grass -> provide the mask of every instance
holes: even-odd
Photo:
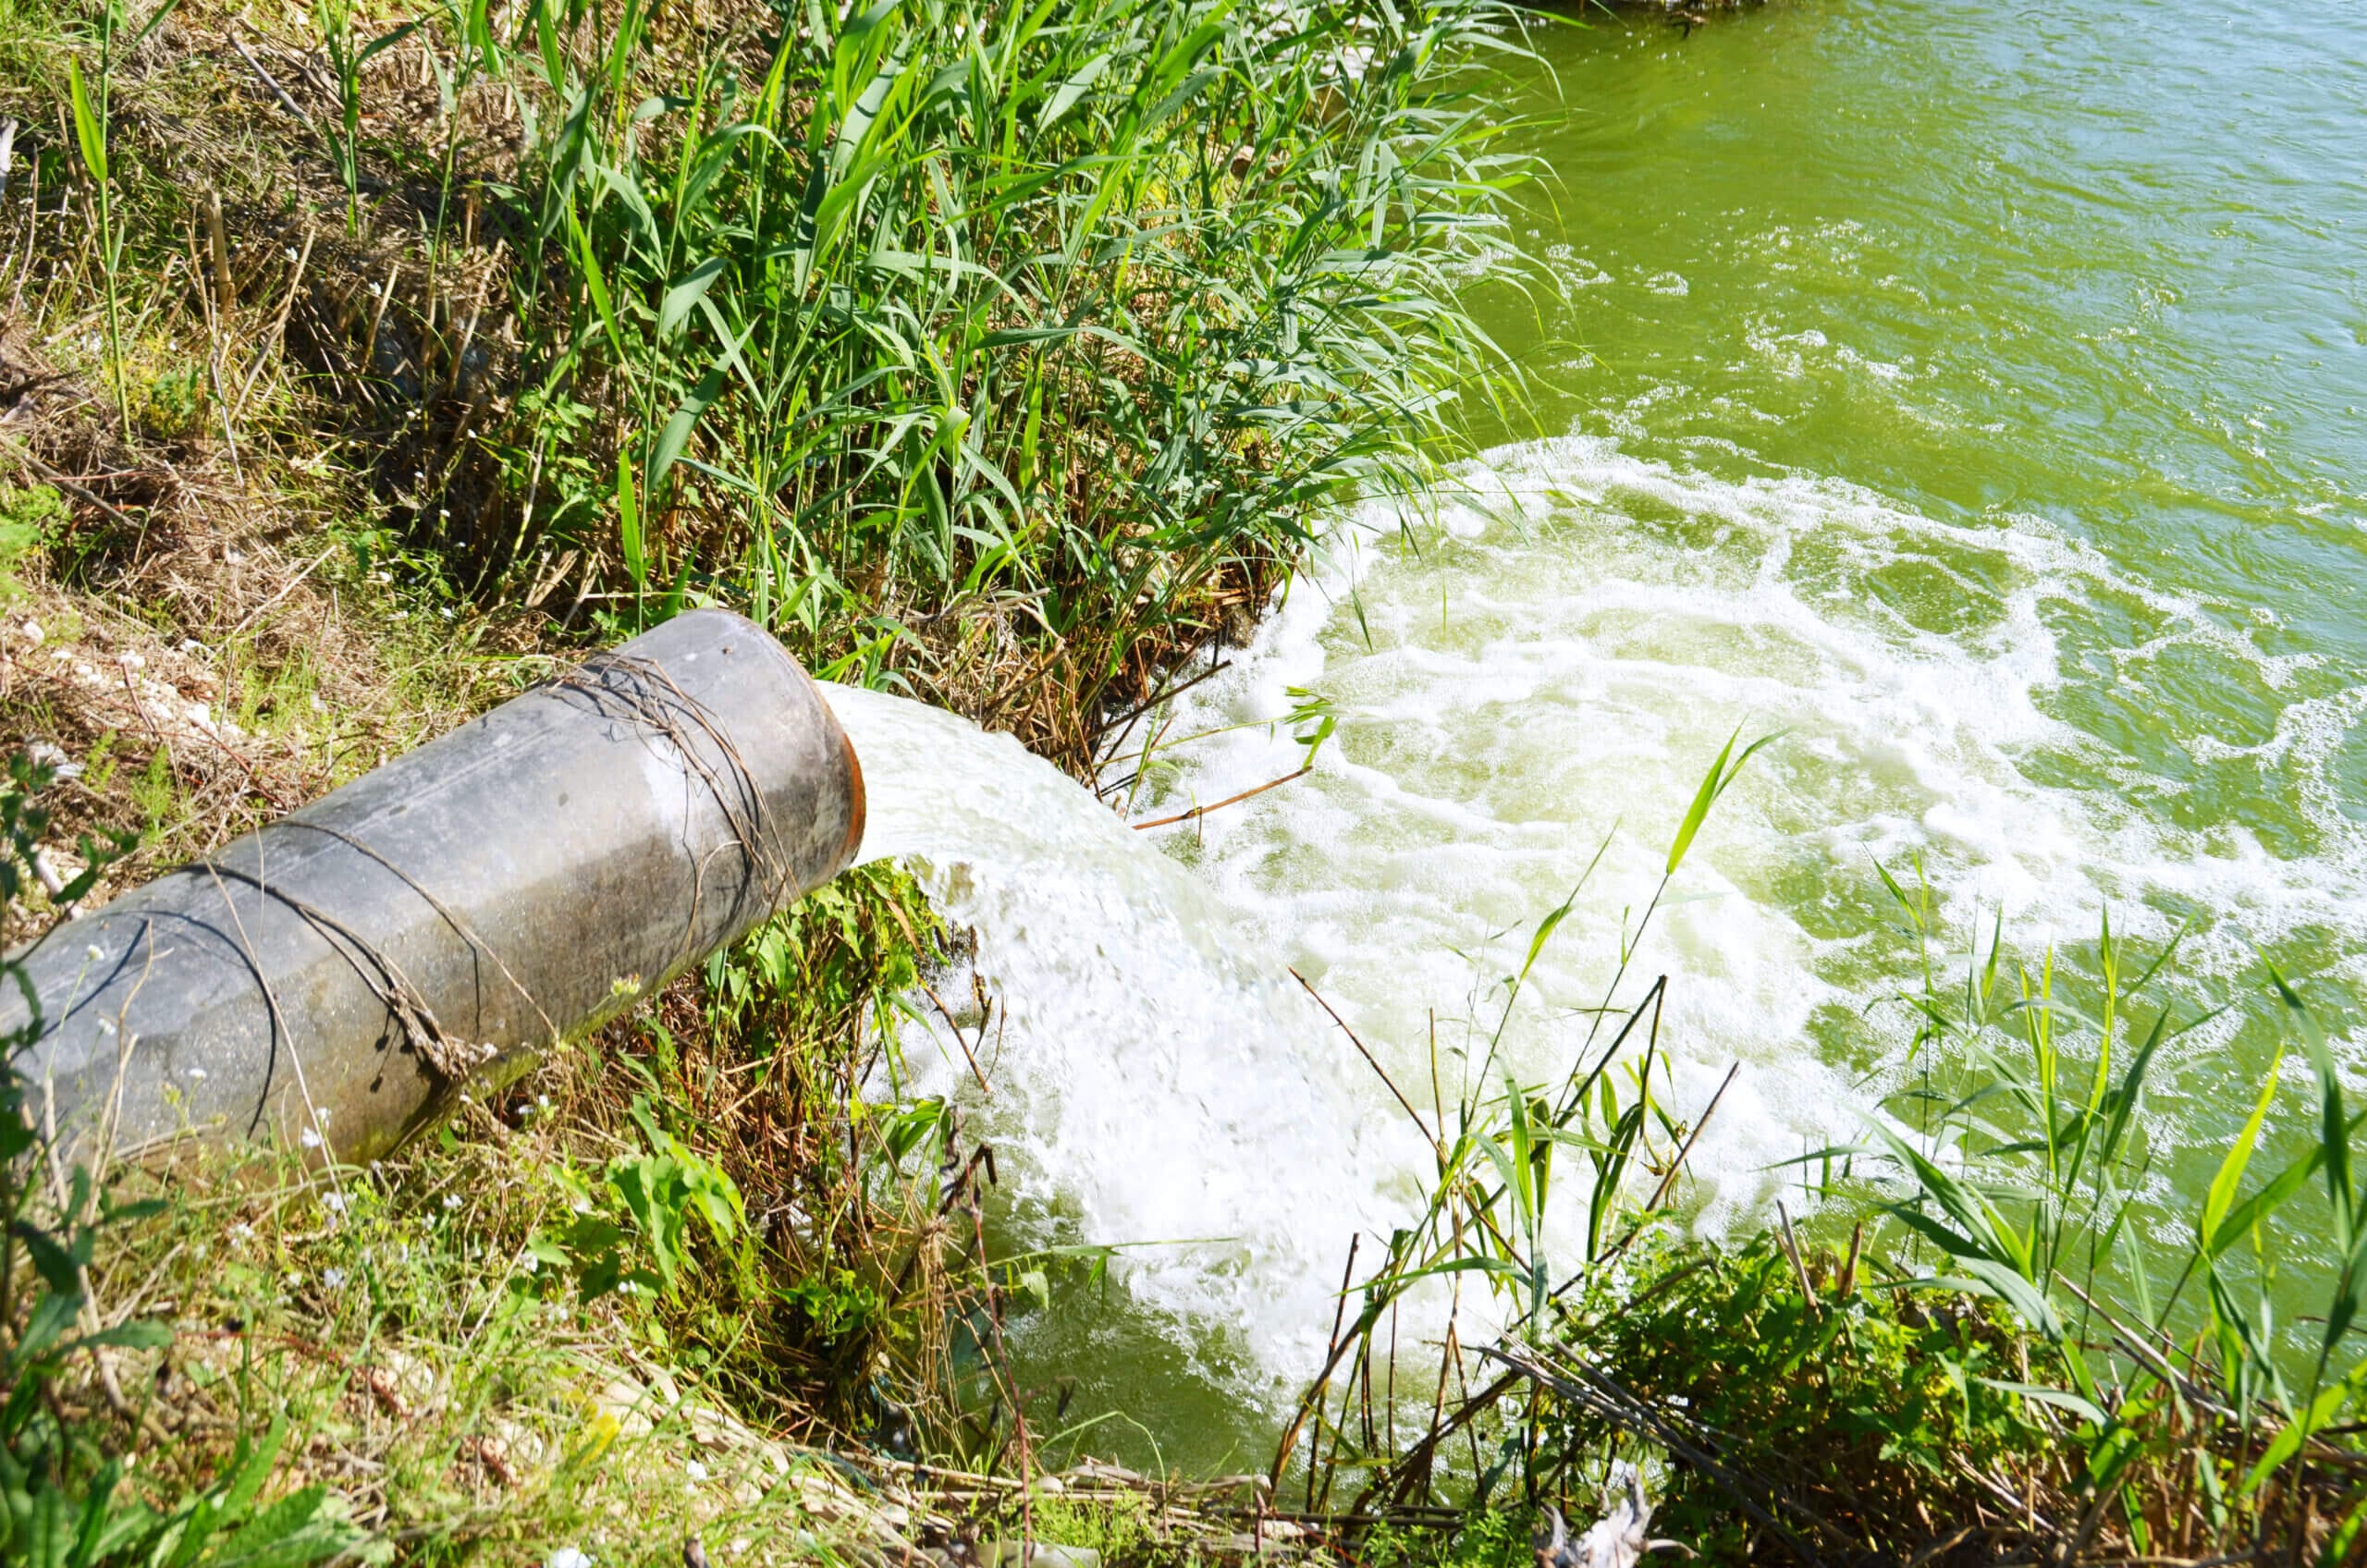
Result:
[[[122,231],[96,247],[65,222],[30,218],[15,282],[50,344],[80,344],[160,447],[232,468],[337,442],[338,475],[482,604],[548,609],[569,634],[627,630],[691,599],[742,606],[815,663],[906,685],[1010,728],[1082,770],[1109,707],[1149,696],[1164,668],[1253,611],[1305,539],[1313,508],[1352,485],[1421,475],[1456,453],[1464,410],[1499,398],[1510,365],[1455,304],[1456,271],[1497,236],[1496,199],[1521,178],[1459,66],[1518,43],[1516,13],[1477,0],[1404,11],[1359,0],[1256,14],[1229,6],[913,4],[701,18],[555,0],[498,22],[483,4],[397,13],[339,3],[224,51],[225,18],[151,6],[99,25],[21,12],[20,168]],[[104,70],[105,181],[36,129],[116,30],[200,42],[173,60],[153,42]],[[206,345],[204,366],[140,347],[166,337]],[[202,58],[246,94],[202,102]]]
[[[1472,89],[1524,21],[1491,1],[870,6],[331,0],[232,15],[205,0],[101,11],[0,0],[0,119],[17,123],[1,225],[1,720],[57,753],[12,773],[0,865],[11,937],[296,805],[614,637],[694,602],[745,609],[818,669],[914,692],[1009,730],[1088,777],[1112,717],[1153,703],[1183,657],[1240,637],[1326,507],[1360,486],[1416,487],[1458,452],[1465,410],[1517,397],[1507,361],[1454,305],[1461,269],[1499,245],[1498,199],[1526,175]],[[2192,1025],[2168,952],[2013,955],[2000,934],[1941,933],[1913,876],[1891,888],[1920,966],[1900,1002],[1919,1022],[1908,1091],[1858,1144],[1802,1165],[1803,1213],[1718,1245],[1682,1231],[1689,1124],[1659,1096],[1659,987],[1613,981],[1584,1057],[1551,1084],[1507,1078],[1493,1046],[1523,998],[1517,970],[1452,1100],[1402,1101],[1438,1157],[1420,1212],[1349,1274],[1341,1329],[1263,1482],[1211,1495],[1098,1473],[1048,1487],[1000,1322],[1049,1266],[987,1250],[988,1161],[946,1105],[889,1094],[901,993],[948,936],[893,875],[843,880],[383,1166],[329,1170],[259,1150],[75,1173],[44,1163],[21,1084],[1,1117],[0,1484],[10,1553],[42,1562],[684,1562],[994,1551],[1013,1536],[1153,1562],[1238,1555],[1241,1528],[1374,1562],[1526,1562],[1538,1505],[1587,1514],[1626,1464],[1643,1473],[1666,1533],[1717,1561],[2344,1562],[2360,1550],[2358,1272],[2367,1231],[2342,1080],[2300,984],[2267,973],[2246,998],[2306,1062],[2313,1143],[2290,1163],[2258,1152],[2299,1090],[2278,1072],[2165,1257],[2143,1089],[2162,1043]],[[1490,1296],[1505,1335],[1400,1358],[1399,1311],[1420,1292]],[[1672,836],[1670,879],[1748,750],[1728,745]]]
[[[325,792],[610,640],[693,602],[750,612],[817,668],[923,693],[1090,771],[1107,715],[1153,697],[1177,659],[1246,624],[1294,557],[1316,510],[1359,484],[1415,481],[1457,451],[1463,409],[1503,396],[1508,366],[1453,301],[1521,165],[1500,157],[1467,67],[1519,43],[1519,18],[1488,0],[1303,6],[898,3],[868,7],[336,0],[303,7],[0,2],[0,120],[15,126],[0,201],[1,726],[40,741],[6,790],[6,936],[14,939]],[[987,1251],[987,1159],[948,1107],[893,1093],[899,998],[942,937],[907,882],[849,877],[381,1166],[338,1170],[254,1149],[70,1172],[44,1159],[25,1086],[6,1075],[0,1195],[17,1224],[0,1259],[0,1488],[8,1559],[43,1562],[572,1562],[803,1559],[1031,1537],[1184,1562],[1239,1527],[1241,1501],[1092,1476],[1052,1503],[1000,1340],[1003,1304],[1053,1267]],[[922,1450],[970,1479],[922,1488],[897,1457]]]
[[[1942,932],[1919,875],[1884,872],[1915,967],[1896,1003],[1917,1025],[1897,1096],[1851,1145],[1809,1152],[1795,1167],[1807,1210],[1725,1240],[1696,1239],[1685,1224],[1681,1167],[1694,1133],[1651,1096],[1662,980],[1617,1006],[1562,1084],[1495,1084],[1489,1040],[1473,1042],[1479,1080],[1427,1117],[1406,1101],[1439,1156],[1424,1209],[1358,1274],[1353,1252],[1342,1327],[1272,1464],[1275,1483],[1304,1487],[1304,1506],[1346,1519],[1354,1550],[1379,1561],[1507,1562],[1510,1525],[1549,1501],[1579,1517],[1637,1471],[1658,1506],[1651,1529],[1715,1562],[2345,1563],[2367,1537],[2357,1316],[2360,1196],[2343,1077],[2300,986],[2264,965],[2248,991],[2205,1008],[2174,992],[2176,939],[2140,954],[2104,925],[2079,965],[2053,949],[2017,958],[2002,931]],[[2143,1109],[2148,1080],[2166,1044],[2232,1008],[2254,1013],[2310,1063],[2306,1096],[2271,1062],[2246,1123],[2198,1198],[2161,1197],[2151,1177],[2165,1154]],[[1399,1359],[1399,1310],[1441,1286],[1484,1293],[1507,1329],[1496,1341]],[[2263,1126],[2279,1118],[2316,1131],[2281,1168],[2255,1170]],[[1739,764],[1721,756],[1675,837],[1667,868],[1674,876],[1703,814]],[[1586,1205],[1584,1224],[1547,1225],[1554,1193]],[[1504,1020],[1518,1003],[1522,967],[1502,991]],[[1560,912],[1540,922],[1528,958],[1551,937]]]

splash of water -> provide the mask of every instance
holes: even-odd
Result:
[[[828,699],[864,761],[869,800],[865,860],[897,859],[914,873],[948,923],[977,933],[976,970],[996,1002],[977,1053],[994,1094],[979,1104],[964,1058],[941,1024],[930,1027],[936,1051],[906,1049],[923,1089],[972,1102],[973,1125],[996,1143],[1011,1223],[1039,1239],[1160,1244],[1128,1251],[1119,1264],[1133,1301],[1167,1319],[1180,1340],[1220,1342],[1255,1366],[1253,1395],[1273,1397],[1320,1352],[1331,1308],[1318,1266],[1373,1209],[1374,1172],[1397,1167],[1407,1134],[1364,1124],[1362,1086],[1334,1060],[1311,1052],[1308,1009],[1241,944],[1228,915],[1189,875],[1077,784],[1009,738],[987,734],[959,717],[889,694],[832,687]]]
[[[2136,673],[2177,648],[2243,659],[2265,690],[2287,678],[2205,607],[2127,580],[2092,551],[2044,528],[1942,525],[1832,481],[1707,479],[1577,438],[1491,453],[1429,526],[1419,556],[1391,549],[1398,515],[1378,508],[1340,528],[1330,570],[1302,582],[1237,663],[1181,703],[1170,750],[1140,807],[1216,801],[1294,770],[1303,754],[1281,717],[1311,687],[1331,703],[1341,727],[1312,776],[1184,827],[1139,834],[1051,766],[945,713],[872,692],[833,694],[872,783],[870,856],[902,858],[951,923],[978,932],[977,968],[999,1006],[982,1052],[996,1094],[978,1114],[1002,1151],[1017,1225],[1046,1238],[1169,1243],[1122,1261],[1127,1292],[1187,1343],[1224,1341],[1240,1391],[1270,1406],[1320,1359],[1345,1239],[1408,1219],[1431,1154],[1382,1084],[1287,975],[1305,973],[1422,1110],[1493,1084],[1470,1082],[1533,925],[1594,869],[1528,981],[1503,1057],[1524,1083],[1556,1082],[1578,1057],[1630,949],[1624,999],[1667,972],[1664,1102],[1696,1117],[1732,1064],[1743,1069],[1690,1159],[1696,1222],[1711,1228],[1760,1212],[1794,1155],[1855,1135],[1894,1061],[1905,1014],[1880,1008],[1903,970],[1872,868],[1922,851],[1956,925],[2002,906],[2031,938],[2084,937],[2108,900],[2123,930],[2160,937],[2188,910],[2225,912],[2191,948],[2202,970],[2240,968],[2255,944],[2360,925],[2361,836],[2323,785],[2298,784],[2317,837],[2305,859],[2280,858],[2238,823],[2183,830],[2087,731],[2051,709],[2068,661],[2101,658]],[[1638,949],[1634,940],[1676,822],[1709,760],[1735,729],[1788,731],[1723,802]],[[2297,697],[2263,744],[2303,760],[2331,719]],[[2127,641],[2091,648],[2050,606],[2122,605]],[[967,1064],[940,1034],[933,1087],[966,1095]],[[2197,1147],[2218,1136],[2207,1097],[2173,1116]],[[2202,1080],[2226,1035],[2204,1031],[2183,1047]]]
[[[1186,1243],[1127,1253],[1119,1265],[1129,1298],[1205,1358],[1196,1373],[1271,1411],[1324,1354],[1343,1250],[1359,1228],[1381,1235],[1416,1215],[1433,1151],[1383,1083],[1288,974],[1294,963],[1327,992],[1426,1114],[1500,1084],[1480,1060],[1503,1002],[1496,979],[1517,957],[1489,937],[1531,926],[1568,888],[1540,899],[1527,879],[1492,882],[1479,868],[1504,855],[1551,866],[1576,844],[1566,823],[1509,813],[1486,796],[1490,756],[1470,751],[1471,790],[1414,798],[1332,753],[1311,789],[1277,806],[1294,834],[1337,832],[1333,864],[1268,865],[1263,878],[1228,875],[1220,856],[1194,875],[1189,845],[1132,830],[1089,792],[1019,745],[937,709],[883,693],[833,688],[831,703],[863,758],[871,799],[864,858],[901,860],[950,924],[977,933],[975,969],[997,1005],[976,1051],[994,1094],[980,1105],[961,1045],[934,1024],[935,1056],[917,1059],[922,1088],[972,1101],[975,1125],[997,1144],[1013,1224],[1040,1240]],[[1664,911],[1699,953],[1721,956],[1702,994],[1721,998],[1717,1048],[1749,1032],[1752,1072],[1738,1082],[1693,1158],[1703,1219],[1711,1224],[1767,1200],[1772,1162],[1833,1134],[1851,1098],[1827,1068],[1795,1046],[1807,1011],[1823,997],[1782,925],[1720,883],[1703,890],[1728,898]],[[1610,987],[1606,968],[1548,958],[1504,1037],[1502,1062],[1529,1084],[1557,1082],[1581,1055]],[[1728,1058],[1704,1049],[1673,1056],[1669,1097],[1696,1113]],[[1416,820],[1428,842],[1393,855],[1358,840]],[[1442,1302],[1407,1327],[1409,1341],[1443,1329]],[[1486,1303],[1473,1299],[1465,1332],[1485,1331]],[[1358,798],[1334,799],[1327,786],[1351,778]],[[1562,1210],[1564,1227],[1582,1222],[1580,1202]]]

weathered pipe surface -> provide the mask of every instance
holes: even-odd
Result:
[[[852,862],[864,829],[864,792],[857,759],[819,691],[790,655],[750,621],[719,611],[683,614],[264,828],[58,929],[26,955],[43,1032],[18,1065],[39,1108],[46,1082],[65,1141],[87,1140],[111,1115],[117,1151],[191,1130],[216,1138],[315,1133],[341,1156],[364,1158],[395,1145],[469,1079],[514,1073],[537,1051],[713,951]],[[27,1000],[12,986],[0,1000],[0,1030],[27,1024]]]

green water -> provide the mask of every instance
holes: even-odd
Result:
[[[2041,907],[2065,883],[2206,932],[2193,992],[2239,994],[2253,949],[2319,980],[2310,996],[2340,1032],[2355,1027],[2367,969],[2367,8],[2340,0],[1976,5],[1927,0],[1782,0],[1702,29],[1637,18],[1539,33],[1546,67],[1505,102],[1539,123],[1520,140],[1551,172],[1521,239],[1549,257],[1545,291],[1478,290],[1491,325],[1530,374],[1541,433],[1600,436],[1621,454],[1714,485],[1832,480],[1916,520],[1869,548],[1796,531],[1783,576],[1835,619],[1986,654],[2013,642],[2011,600],[2035,610],[2043,668],[1993,666],[2059,729],[1999,742],[2022,783],[2085,809],[2026,826],[2091,837],[2060,851],[2074,872],[1991,892],[2070,937],[2069,910]],[[2255,1026],[2177,1064],[2175,1110],[2188,1171],[2217,1156],[2271,1032]],[[1813,866],[1814,896],[1767,873],[1744,881],[1824,937],[1858,934],[1881,903],[1850,866]],[[1765,797],[1779,827],[1815,831],[1852,771],[1846,759],[1803,782],[1813,806]],[[2060,541],[2042,562],[1988,537]],[[1836,874],[1866,897],[1831,898]]]
[[[2246,651],[2197,652],[2151,664],[2146,681],[2067,680],[2052,706],[2137,765],[2163,811],[2186,826],[2240,825],[2287,859],[2328,849],[2315,804],[2367,812],[2357,737],[2329,753],[2326,800],[2304,802],[2318,780],[2216,753],[2266,742],[2297,702],[2349,693],[2366,653],[2361,529],[2367,524],[2367,10],[2343,0],[1988,5],[1837,0],[1772,6],[1691,33],[1652,21],[1539,35],[1555,77],[1507,104],[1550,122],[1531,140],[1556,182],[1527,240],[1556,250],[1564,297],[1535,316],[1495,314],[1543,392],[1543,425],[1616,435],[1627,450],[1730,478],[1780,472],[1840,476],[1937,520],[2047,519],[2152,585],[2193,595]],[[2118,606],[2061,619],[2070,666],[2149,630]],[[1950,631],[1948,592],[1919,596],[1911,574],[1884,587],[1907,612]],[[2263,660],[2314,661],[2277,685]]]
[[[2341,0],[1778,1],[1692,31],[1652,18],[1539,31],[1540,63],[1490,86],[1550,177],[1515,227],[1542,269],[1476,263],[1474,298],[1528,377],[1537,417],[1440,493],[1413,536],[1304,585],[1235,670],[1196,692],[1182,730],[1278,715],[1296,686],[1331,700],[1340,729],[1315,776],[1215,815],[1173,850],[1220,895],[1251,949],[1308,974],[1403,1081],[1420,1082],[1431,1013],[1458,1017],[1489,934],[1521,928],[1562,899],[1608,837],[1613,846],[1534,978],[1514,1055],[1536,1080],[1563,1072],[1697,778],[1732,729],[1786,731],[1723,803],[1638,962],[1672,976],[1669,1041],[1678,1098],[1698,1106],[1731,1062],[1746,1070],[1695,1162],[1702,1224],[1748,1221],[1772,1195],[1774,1161],[1853,1130],[1896,1060],[1902,1020],[1881,1003],[1907,968],[1873,866],[1922,857],[1957,935],[2003,913],[2018,950],[2082,960],[2102,913],[2148,951],[2187,923],[2189,1005],[2250,995],[2264,953],[2296,975],[2352,1061],[2367,976],[2367,7]],[[1267,1161],[1279,1194],[1267,1207],[1076,1199],[1072,1230],[1111,1242],[1147,1212],[1175,1235],[1251,1235],[1234,1267],[1266,1272],[1271,1305],[1220,1311],[1148,1274],[1121,1285],[1130,1311],[1055,1313],[1027,1342],[1078,1378],[1078,1409],[1121,1404],[1159,1430],[1169,1464],[1241,1463],[1272,1429],[1271,1399],[1319,1358],[1328,1281],[1351,1230],[1385,1228],[1424,1158],[1390,1141],[1391,1107],[1321,1024],[1237,1087],[1245,1100],[1317,1084],[1303,1143],[1223,1147],[1236,1115],[1203,1107],[1212,1159]],[[2172,1247],[2276,1044],[2264,1009],[2240,1009],[2165,1055],[2151,1130],[2160,1157],[2151,1224]],[[1170,799],[1219,800],[1297,765],[1289,738],[1251,729],[1185,749]],[[2296,1063],[2273,1142],[2308,1136]],[[1049,1170],[1063,1134],[1036,1127]]]

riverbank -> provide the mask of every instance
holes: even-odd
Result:
[[[1,432],[14,575],[0,709],[53,768],[20,781],[9,937],[322,790],[676,606],[712,598],[759,614],[816,668],[910,692],[1001,729],[1097,782],[1106,718],[1141,707],[1183,658],[1240,644],[1313,515],[1352,485],[1424,487],[1501,362],[1452,311],[1478,225],[1519,165],[1492,163],[1491,103],[1450,95],[1469,13],[1355,11],[1289,39],[1218,10],[1041,13],[461,6],[419,18],[327,5],[304,17],[6,11],[12,314]],[[1909,992],[1951,1076],[1891,1108],[1913,1140],[1837,1152],[1775,1228],[1711,1247],[1685,1231],[1693,1135],[1719,1113],[1657,1098],[1646,1023],[1614,1051],[1433,1106],[1419,1222],[1353,1260],[1333,1348],[1269,1474],[1149,1484],[1073,1464],[1104,1414],[1013,1379],[1003,1325],[1055,1292],[1089,1297],[1107,1253],[998,1254],[982,1135],[934,1101],[877,1102],[870,1065],[948,934],[905,879],[851,878],[383,1167],[329,1173],[268,1155],[109,1171],[90,1191],[15,1154],[6,1207],[29,1219],[0,1294],[10,1345],[6,1505],[48,1561],[461,1560],[550,1564],[814,1560],[990,1562],[1016,1537],[1147,1562],[1269,1554],[1523,1564],[1541,1502],[1588,1522],[1617,1457],[1639,1463],[1660,1534],[1719,1561],[2344,1561],[2360,1528],[2345,1328],[2357,1209],[2338,1073],[2297,1074],[2282,1103],[2324,1136],[2216,1166],[2193,1246],[2126,1206],[2163,1153],[2137,1108],[2146,1029],[2184,1027],[2192,1005],[2057,979],[2053,948],[1942,924],[1908,878],[1883,912],[1947,985]],[[1398,1351],[1396,1305],[1443,1279],[1486,1295],[1520,1341]],[[2245,1003],[2303,1060],[2312,1015],[2256,986]],[[1636,300],[1682,298],[1684,276],[1632,264]],[[1691,839],[1686,781],[1647,827]],[[2294,1314],[2274,1280],[2336,1280]],[[2144,1223],[2145,1266],[2111,1268]]]
[[[1144,702],[1183,655],[1243,632],[1324,500],[1353,484],[1422,474],[1504,366],[1453,307],[1450,284],[1513,170],[1447,87],[1478,13],[1355,7],[1294,31],[1206,6],[1042,12],[468,5],[414,12],[339,3],[263,17],[199,5],[0,10],[0,165],[10,321],[0,348],[0,547],[7,552],[0,720],[29,745],[10,792],[9,943],[325,791],[683,604],[721,602],[757,617],[818,673],[907,691],[1006,730],[1085,776],[1109,717]],[[950,939],[899,876],[843,881],[382,1167],[316,1170],[298,1150],[103,1168],[88,1187],[12,1144],[4,1196],[21,1240],[0,1272],[9,1550],[53,1562],[492,1558],[523,1562],[894,1558],[1011,1529],[1000,1481],[938,1509],[849,1451],[1028,1475],[1040,1467],[989,1329],[1019,1270],[985,1252],[979,1149],[941,1105],[869,1100],[917,970]],[[1017,1501],[1036,1538],[1225,1540],[1225,1503],[1088,1476],[1078,1502]],[[13,1079],[9,1116],[39,1118]]]

